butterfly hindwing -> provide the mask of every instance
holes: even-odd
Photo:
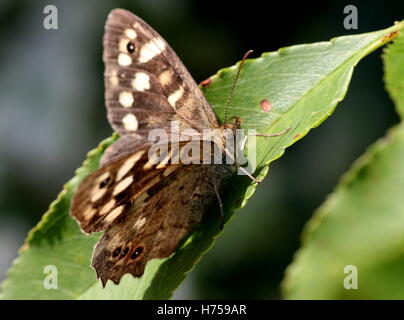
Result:
[[[215,185],[219,186],[224,177],[230,173],[227,169],[216,173],[212,165],[189,165],[182,168],[149,189],[141,199],[134,203],[129,213],[113,222],[96,246],[94,251],[92,264],[96,270],[104,285],[108,279],[118,284],[121,277],[127,272],[137,277],[142,276],[147,262],[154,258],[162,258],[170,256],[184,236],[190,232],[201,220],[206,210],[207,206],[215,196]]]
[[[193,128],[200,131],[205,128],[212,128],[219,127],[216,118],[202,93],[191,76],[175,53],[160,35],[141,19],[128,11],[121,9],[115,9],[109,14],[106,24],[103,43],[104,47],[105,81],[105,96],[109,120],[113,128],[121,134],[133,133],[146,139],[149,131],[154,128],[170,130],[170,120],[179,120],[182,129]]]

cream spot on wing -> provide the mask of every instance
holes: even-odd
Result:
[[[117,233],[116,235],[111,238],[109,244],[110,242],[110,247],[115,247],[115,248],[119,246],[120,243],[121,245],[122,239],[122,235],[121,233]]]
[[[123,107],[127,108],[131,107],[134,101],[134,98],[131,92],[125,91],[124,91],[119,94],[119,102]]]
[[[170,84],[172,78],[172,74],[171,70],[165,70],[165,71],[161,73],[158,77],[158,79],[161,85],[164,86],[168,86],[166,85]]]
[[[131,29],[125,29],[124,33],[126,36],[127,37],[132,40],[136,38],[137,36],[137,34],[135,30]]]
[[[144,164],[143,169],[144,170],[148,170],[157,165],[160,163],[161,152],[163,152],[159,149],[156,149],[153,148],[149,149],[148,157],[148,161]]]
[[[112,70],[110,75],[109,76],[109,81],[111,86],[114,87],[118,86],[119,82],[118,73],[116,69],[115,69],[113,70]]]
[[[163,40],[161,39],[155,39],[150,41],[141,47],[139,57],[139,62],[141,63],[145,63],[152,59],[156,56],[160,54],[165,48],[165,44]]]
[[[129,55],[124,53],[120,53],[118,56],[118,64],[121,66],[128,66],[132,64],[132,60],[130,56]]]
[[[149,159],[145,164],[143,167],[143,170],[147,170],[151,169],[154,165],[158,164],[158,159],[155,157],[149,157]]]
[[[140,31],[145,32],[144,28],[137,22],[136,21],[133,25],[133,26],[135,29],[139,29]]]
[[[149,89],[150,89],[150,78],[148,74],[141,72],[137,72],[139,73],[136,73],[134,78],[132,82],[132,86],[135,90],[139,91],[143,91]]]
[[[171,106],[174,107],[178,101],[182,96],[184,93],[184,89],[185,88],[181,87],[173,93],[168,97],[168,101]]]
[[[110,173],[108,172],[104,172],[103,174],[96,179],[94,188],[93,189],[91,192],[91,201],[94,202],[95,202],[102,198],[102,196],[106,193],[107,189],[108,188],[100,188],[100,183],[101,183],[110,176]]]
[[[130,131],[136,131],[138,127],[138,122],[136,117],[135,116],[135,115],[128,113],[130,114],[125,115],[122,120],[125,130]]]
[[[96,211],[93,207],[88,207],[84,212],[83,214],[85,222],[86,221],[88,221],[95,215]]]
[[[106,179],[110,176],[110,173],[107,171],[105,172],[97,178],[96,182],[99,183],[100,183]]]
[[[163,173],[164,176],[168,176],[169,175],[175,171],[177,170],[180,165],[178,164],[171,164],[171,165],[167,167],[167,168]]]
[[[116,185],[113,192],[113,196],[114,196],[120,193],[129,187],[132,183],[134,179],[133,176],[129,176],[127,177]]]
[[[104,194],[105,194],[107,190],[106,188],[102,189],[97,188],[97,189],[92,192],[91,201],[94,202],[95,202],[102,198]]]
[[[160,163],[156,166],[156,169],[160,169],[165,167],[167,166],[170,159],[172,155],[172,150],[170,150],[170,151],[165,158],[162,159]]]
[[[104,215],[110,212],[116,203],[116,200],[114,199],[112,199],[102,207],[99,214],[102,215]]]
[[[125,38],[124,38],[119,41],[119,51],[126,53],[128,51],[127,48],[127,47],[129,40]]]
[[[116,180],[117,181],[119,182],[133,167],[136,163],[142,156],[145,152],[145,150],[144,150],[136,153],[125,161],[120,168],[117,173]]]
[[[121,205],[110,212],[104,219],[106,222],[110,223],[114,221],[123,211],[124,209],[124,205]]]
[[[139,230],[146,222],[147,218],[146,220],[146,217],[143,217],[139,218],[136,222],[133,227],[133,229]]]
[[[157,165],[156,168],[156,169],[160,169],[164,168],[168,166],[168,164],[161,163]]]

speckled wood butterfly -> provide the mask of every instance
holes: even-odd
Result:
[[[118,284],[123,274],[130,273],[137,278],[143,274],[147,262],[152,259],[167,257],[172,254],[183,237],[191,231],[201,220],[209,203],[217,196],[223,181],[232,174],[235,165],[217,164],[172,164],[167,161],[157,164],[151,162],[147,154],[152,144],[147,137],[150,131],[157,128],[167,130],[169,140],[174,139],[174,133],[170,123],[177,120],[179,131],[192,129],[200,135],[204,129],[217,129],[223,132],[224,126],[220,127],[215,115],[198,86],[175,53],[158,33],[140,18],[123,9],[115,9],[110,13],[106,22],[103,44],[104,48],[103,58],[105,65],[105,98],[109,122],[114,130],[120,134],[120,138],[107,149],[100,162],[100,168],[81,183],[75,193],[71,208],[72,214],[78,221],[83,231],[87,233],[106,231],[94,249],[92,264],[104,286],[109,279]],[[166,161],[173,155],[168,153]],[[183,141],[179,138],[180,147]]]

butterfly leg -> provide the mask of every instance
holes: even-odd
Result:
[[[218,191],[217,185],[213,182],[213,184],[216,196],[218,200],[220,209],[220,230],[223,230],[224,226],[224,218],[223,204],[220,195]]]
[[[288,128],[280,132],[272,134],[264,134],[260,133],[252,134],[248,134],[250,135],[262,137],[275,137],[280,136],[284,134],[285,134],[291,130],[291,127]]]
[[[237,167],[239,169],[252,180],[256,183],[261,183],[261,181],[257,179],[253,176],[244,168],[238,164],[236,160],[231,153],[226,147],[224,150],[229,157],[234,161],[234,163]]]

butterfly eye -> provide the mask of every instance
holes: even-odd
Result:
[[[130,258],[133,260],[134,260],[139,257],[142,253],[144,249],[144,247],[143,246],[139,246],[132,252],[134,253],[132,253]]]
[[[129,43],[128,41],[127,48],[127,49],[129,53],[133,53],[135,50],[135,45],[130,41]]]
[[[121,247],[116,248],[113,252],[112,255],[115,259],[117,256],[118,256],[121,251]]]
[[[111,178],[109,177],[108,177],[105,179],[101,182],[100,181],[99,188],[103,188],[110,182]]]

